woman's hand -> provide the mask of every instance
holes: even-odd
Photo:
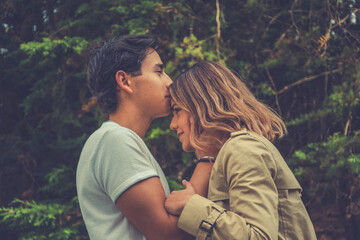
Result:
[[[186,189],[178,191],[174,191],[169,195],[166,197],[165,202],[165,208],[167,212],[173,215],[178,216],[180,215],[183,209],[188,201],[195,193],[195,191],[191,183],[183,179],[182,183]]]

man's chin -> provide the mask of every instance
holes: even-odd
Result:
[[[156,118],[160,118],[169,116],[171,112],[170,107],[167,112],[166,110],[164,113],[160,114],[158,114]]]
[[[169,116],[171,112],[170,104],[169,106],[164,113],[163,117]]]

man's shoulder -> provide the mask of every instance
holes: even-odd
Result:
[[[123,127],[113,122],[104,122],[96,131],[92,133],[86,141],[83,147],[82,151],[82,155],[89,157],[89,155],[96,153],[100,151],[107,154],[114,153],[121,151],[128,151],[131,149],[137,149],[143,152],[145,151],[144,148],[145,143],[143,143],[142,139],[129,129]]]
[[[137,136],[134,132],[127,128],[123,127],[116,123],[111,121],[105,121],[94,133],[93,132],[89,138],[90,139],[99,139],[107,141],[113,141],[117,140],[118,141],[127,141],[130,139],[137,141],[141,140],[141,138]]]

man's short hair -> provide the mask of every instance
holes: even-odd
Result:
[[[117,96],[118,90],[115,75],[117,71],[122,70],[133,76],[141,75],[141,69],[142,63],[146,56],[148,48],[158,49],[159,44],[156,38],[150,35],[123,35],[125,36],[116,37],[103,42],[97,47],[92,50],[89,57],[87,76],[87,81],[89,89],[99,105],[103,113],[108,114],[113,113],[116,109],[118,105],[118,100]]]

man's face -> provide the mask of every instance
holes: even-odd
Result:
[[[154,49],[149,49],[148,53],[143,61],[141,69],[142,74],[138,76],[131,77],[131,81],[133,82],[134,86],[134,96],[145,118],[150,117],[152,120],[156,118],[167,116],[170,112],[170,96],[168,88],[173,82],[169,77],[164,71],[164,66],[158,53]]]

